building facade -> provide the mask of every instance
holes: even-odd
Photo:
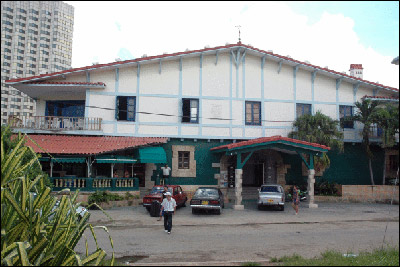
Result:
[[[398,100],[398,89],[364,80],[360,77],[338,72],[258,49],[241,43],[223,46],[110,63],[7,81],[8,84],[37,99],[37,117],[28,119],[22,118],[13,124],[15,128],[28,133],[43,134],[144,137],[167,137],[169,141],[162,145],[166,154],[167,162],[172,169],[170,183],[183,185],[186,190],[191,190],[198,185],[212,185],[229,188],[239,182],[245,186],[258,186],[263,183],[294,184],[309,178],[309,185],[313,179],[304,167],[304,159],[296,154],[298,146],[304,146],[305,152],[321,152],[316,144],[299,144],[284,139],[292,129],[292,123],[297,117],[307,113],[315,114],[318,110],[334,119],[338,119],[354,114],[356,101],[360,101],[365,95]],[[345,154],[330,152],[331,168],[316,176],[324,176],[344,184],[358,184],[368,183],[368,165],[360,145],[362,125],[355,123],[346,125],[344,129]],[[260,137],[275,137],[263,141],[286,142],[285,147],[279,146],[268,147],[268,143],[263,150],[253,152],[244,160],[243,171],[236,172],[237,165],[242,165],[237,159],[238,155],[226,150],[213,151],[212,148]],[[144,168],[147,172],[144,183],[147,188],[155,184],[152,175],[157,166],[149,162]],[[371,140],[380,142],[377,130]],[[354,64],[358,72],[362,65]],[[379,160],[373,164],[379,166]]]
[[[72,46],[74,15],[74,7],[59,1],[1,1],[1,60],[2,64],[1,81],[1,124],[5,124],[8,120],[8,116],[34,116],[36,107],[34,100],[30,97],[11,87],[5,84],[5,80],[32,76],[64,70],[71,68]]]

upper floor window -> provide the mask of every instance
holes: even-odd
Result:
[[[120,120],[135,121],[136,103],[136,97],[134,96],[117,96],[116,101],[116,120]]]
[[[310,116],[312,112],[311,110],[311,106],[312,108],[311,104],[305,104],[297,103],[296,106],[296,116],[297,118],[304,115],[309,114]]]
[[[245,118],[245,124],[248,125],[261,125],[261,102],[247,101],[246,100],[245,105],[246,105],[245,110],[246,113]]]
[[[340,119],[342,119],[346,117],[350,117],[353,116],[353,106],[350,106],[340,105],[339,108]],[[343,121],[343,128],[354,128],[354,122],[352,121]]]
[[[183,98],[182,101],[182,122],[193,123],[198,123],[199,115],[199,100],[197,99],[189,99]]]

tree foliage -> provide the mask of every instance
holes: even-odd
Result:
[[[293,123],[293,127],[296,129],[288,134],[289,138],[293,138],[309,142],[317,143],[323,145],[328,146],[341,152],[344,150],[343,135],[339,128],[339,121],[335,120],[324,114],[320,111],[317,111],[315,115],[308,114],[298,117]],[[329,157],[328,157],[325,152],[322,158],[316,157],[315,160],[316,165],[318,165],[322,168],[328,167],[330,163]]]
[[[90,213],[86,213],[80,221],[75,211],[80,204],[76,202],[78,192],[72,195],[62,195],[59,206],[55,206],[57,198],[51,195],[51,188],[46,185],[43,173],[36,173],[35,165],[39,164],[38,159],[32,148],[24,146],[24,137],[20,134],[13,140],[8,139],[7,131],[2,131],[1,140],[1,265],[38,265],[54,266],[73,265],[99,265],[107,253],[97,245],[96,237],[93,230],[95,227],[88,223]],[[78,242],[84,234],[85,229],[89,228],[96,242],[97,249],[89,255],[86,239],[86,255],[81,257],[74,250]],[[111,265],[114,261],[114,253],[113,251]],[[107,228],[99,226],[103,229],[108,232]],[[111,247],[113,247],[112,240],[110,236]]]

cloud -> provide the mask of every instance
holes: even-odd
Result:
[[[313,64],[339,71],[348,71],[350,64],[364,64],[364,78],[371,81],[378,81],[386,85],[397,87],[399,83],[398,66],[391,64],[392,58],[380,54],[372,48],[362,45],[354,27],[356,22],[342,14],[323,13],[320,18],[310,23],[309,17],[295,13],[286,2],[111,2],[96,2],[95,6],[90,2],[70,2],[75,8],[75,15],[73,47],[73,67],[89,66],[97,56],[100,63],[113,62],[117,57],[132,56],[132,50],[137,58],[144,54],[151,55],[184,51],[186,49],[199,49],[207,45],[212,47],[237,42],[238,36],[236,25],[241,25],[242,42],[264,50],[271,50],[281,55],[289,55],[298,60],[308,60]]]

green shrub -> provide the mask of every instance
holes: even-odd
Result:
[[[88,223],[90,214],[86,213],[79,221],[75,211],[80,204],[76,202],[78,191],[73,194],[62,195],[59,206],[55,206],[57,198],[51,195],[51,188],[47,185],[42,172],[37,170],[38,159],[32,148],[24,146],[24,137],[20,134],[11,142],[2,127],[1,143],[1,265],[20,265],[24,266],[33,265],[56,266],[97,265],[105,258],[106,252],[99,247],[92,253],[88,254],[88,244],[86,240],[86,256],[80,256],[74,250],[86,229],[101,228],[108,232],[108,228],[101,226],[93,226]],[[114,252],[113,251],[110,265],[114,264]],[[90,231],[94,238],[96,240],[95,233]],[[113,249],[113,242],[110,236],[110,242]],[[69,188],[64,191],[69,192]]]
[[[117,194],[110,193],[106,191],[96,191],[96,192],[90,195],[88,199],[88,201],[89,205],[95,203],[99,204],[104,202],[107,203],[110,201],[115,201],[124,200],[124,197]]]

